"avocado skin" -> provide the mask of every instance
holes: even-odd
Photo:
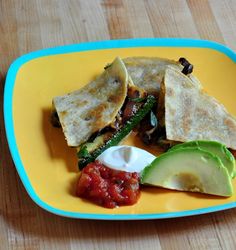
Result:
[[[178,144],[169,149],[168,152],[171,151],[182,148],[187,148],[185,147],[192,148],[199,148],[209,152],[218,156],[221,161],[228,171],[231,178],[234,178],[236,176],[235,163],[235,159],[231,152],[228,150],[226,146],[216,141],[199,140],[197,141],[192,141]]]
[[[220,196],[228,197],[233,194],[233,188],[230,177],[227,170],[223,165],[220,159],[216,156],[209,152],[203,150],[199,148],[193,148],[187,147],[185,148],[181,148],[165,153],[158,157],[141,172],[140,176],[140,180],[141,184],[161,187],[169,189],[173,189],[181,191],[185,191],[198,192]],[[195,188],[195,190],[189,190],[183,189],[173,188],[165,184],[167,180],[158,180],[155,184],[155,177],[159,178],[160,174],[164,171],[168,171],[170,174],[170,170],[165,170],[163,164],[166,165],[165,160],[169,161],[167,165],[173,167],[172,171],[172,175],[168,176],[168,178],[176,175],[176,173],[184,174],[188,171],[188,174],[197,178],[201,175],[200,172],[198,177],[193,172],[191,167],[186,171],[187,167],[183,167],[184,171],[182,173],[180,168],[176,169],[179,165],[175,165],[177,157],[181,158],[182,167],[184,164],[192,161],[194,155],[201,159],[203,158],[207,159],[211,163],[211,167],[209,169],[212,173],[212,170],[218,172],[218,180],[211,172],[207,177],[209,183],[215,183],[210,188],[210,190],[205,190],[204,188],[200,187]],[[208,183],[202,183],[203,187],[208,185]],[[206,163],[204,167],[208,166]]]

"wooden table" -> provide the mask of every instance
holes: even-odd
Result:
[[[10,63],[19,56],[30,51],[53,46],[90,41],[121,38],[144,37],[184,37],[208,39],[223,43],[236,51],[236,0],[159,0],[82,0],[78,1],[50,0],[1,0],[0,5],[0,64],[1,100],[3,95],[5,76]],[[197,249],[236,249],[236,209],[204,215],[184,218],[146,221],[94,221],[69,219],[56,216],[41,209],[30,199],[22,185],[17,174],[8,149],[4,128],[2,109],[1,107],[0,149],[0,249],[4,250],[11,249],[98,249]]]

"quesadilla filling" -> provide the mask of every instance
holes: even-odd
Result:
[[[124,59],[124,62],[130,75],[135,83],[139,86],[144,88],[149,94],[153,94],[157,97],[158,105],[149,113],[146,116],[140,123],[137,129],[138,133],[137,134],[138,136],[145,145],[156,144],[160,146],[165,150],[179,142],[167,140],[165,131],[164,116],[164,112],[165,108],[164,103],[164,98],[165,92],[162,84],[165,74],[166,69],[169,67],[173,68],[187,76],[195,85],[200,85],[197,79],[191,74],[193,70],[193,66],[187,59],[183,57],[179,58],[178,62],[172,60],[160,58],[133,57]]]

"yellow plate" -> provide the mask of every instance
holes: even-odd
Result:
[[[87,43],[53,48],[30,53],[19,58],[11,65],[7,77],[4,98],[4,114],[7,136],[13,159],[20,177],[27,191],[33,200],[41,207],[53,213],[64,216],[78,218],[117,220],[171,218],[212,212],[231,208],[236,206],[236,194],[229,198],[219,198],[212,196],[173,191],[156,188],[143,188],[140,200],[136,205],[110,209],[103,208],[75,196],[75,185],[78,178],[77,160],[75,150],[67,147],[62,131],[51,126],[50,119],[51,102],[53,97],[78,89],[87,83],[103,70],[104,65],[110,62],[117,56],[123,57],[134,56],[158,56],[177,60],[180,57],[185,57],[194,64],[194,74],[198,77],[209,94],[215,97],[226,106],[230,113],[236,115],[235,95],[236,91],[236,54],[225,46],[208,41],[185,39],[132,39],[130,40],[119,40]],[[141,145],[133,138],[129,138],[128,144]],[[236,191],[236,181],[233,180],[234,187]]]

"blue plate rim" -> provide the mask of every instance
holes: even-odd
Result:
[[[236,202],[232,202],[220,205],[197,209],[173,212],[144,214],[98,214],[88,213],[72,212],[58,209],[49,205],[45,202],[37,195],[32,186],[25,170],[18,150],[14,131],[14,127],[12,109],[13,94],[15,81],[18,71],[22,65],[34,59],[45,56],[93,50],[119,48],[142,47],[188,47],[207,48],[216,50],[228,56],[232,61],[236,62],[236,53],[226,46],[216,42],[205,40],[182,38],[137,38],[135,39],[129,39],[111,40],[88,42],[55,47],[36,51],[23,55],[15,60],[11,65],[8,71],[5,84],[4,93],[4,100],[3,104],[4,118],[7,139],[11,154],[16,168],[22,182],[27,192],[33,201],[39,206],[47,211],[60,216],[82,219],[105,220],[137,220],[158,219],[182,217],[203,214],[220,211],[236,207]]]

